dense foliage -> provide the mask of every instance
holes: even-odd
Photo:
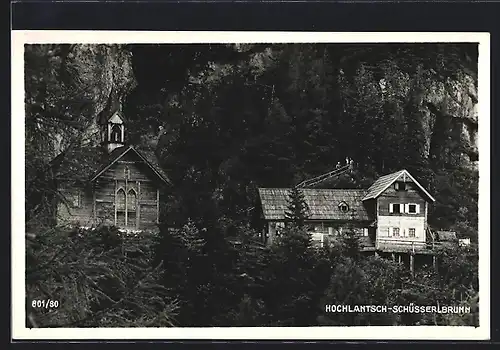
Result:
[[[151,245],[153,238],[146,235],[139,237],[127,237],[114,228],[101,227],[93,230],[57,228],[40,232],[36,237],[28,236],[26,252],[26,277],[27,327],[105,327],[172,326],[178,308],[176,300],[160,282],[160,266],[153,265]],[[58,304],[43,306],[31,304],[34,300],[43,301],[51,300]]]
[[[429,266],[418,269],[415,276],[396,261],[361,255],[357,239],[349,229],[340,245],[315,249],[304,224],[308,212],[296,183],[331,170],[347,157],[354,160],[355,170],[322,186],[366,188],[380,175],[406,168],[438,199],[429,212],[429,224],[435,228],[456,230],[459,235],[477,241],[477,218],[478,172],[471,164],[478,158],[473,139],[477,124],[470,101],[476,99],[469,83],[476,86],[477,48],[466,45],[273,45],[139,45],[119,50],[133,52],[132,66],[138,85],[128,94],[122,88],[129,143],[154,144],[162,166],[173,183],[163,209],[159,235],[137,240],[123,237],[111,227],[82,232],[64,227],[29,225],[36,215],[51,215],[39,208],[49,206],[56,195],[47,169],[56,149],[76,147],[85,151],[82,129],[91,125],[103,96],[96,97],[107,78],[88,79],[95,76],[114,76],[97,63],[106,61],[106,55],[118,55],[119,49],[86,48],[86,59],[99,73],[78,70],[80,66],[66,63],[78,46],[26,46],[26,179],[27,225],[35,236],[27,247],[27,302],[29,326],[261,326],[433,324],[477,324],[477,307],[472,315],[334,314],[325,312],[325,304],[378,305],[459,305],[477,305],[477,250],[457,248],[443,250],[437,272]],[[273,247],[258,245],[258,187],[292,187],[287,217],[289,223]],[[59,300],[62,306],[49,312],[30,308],[31,299],[51,298]],[[158,125],[165,128],[158,140]]]

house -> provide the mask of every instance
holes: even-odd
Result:
[[[367,189],[316,189],[306,188],[302,189],[305,200],[309,208],[308,226],[315,244],[322,247],[327,241],[335,241],[347,229],[354,230],[361,238],[361,244],[363,252],[372,252],[376,254],[388,254],[394,258],[397,254],[399,260],[403,254],[429,254],[429,249],[426,242],[426,236],[428,231],[427,220],[428,208],[435,200],[423,186],[406,170],[402,170],[380,177]],[[262,225],[262,240],[267,244],[272,244],[280,230],[284,227],[285,213],[288,203],[289,188],[259,188]]]
[[[341,234],[348,227],[354,229],[360,236],[369,237],[373,227],[373,217],[362,201],[366,191],[357,189],[301,189],[309,209],[308,225],[311,229],[313,240],[317,245],[323,245],[328,238],[332,238]],[[258,188],[261,203],[263,218],[266,224],[263,237],[264,243],[271,244],[284,226],[285,222],[285,213],[288,203],[290,189],[284,188]]]
[[[119,107],[106,111],[98,118],[100,145],[96,148],[90,148],[89,152],[83,154],[80,148],[71,149],[57,157],[53,163],[53,170],[56,174],[57,186],[61,199],[57,202],[56,219],[58,224],[65,223],[86,227],[92,227],[102,224],[115,226],[122,230],[129,231],[156,230],[160,219],[160,203],[162,194],[169,184],[168,178],[158,165],[153,152],[140,151],[134,147],[126,144],[126,132],[125,121]]]

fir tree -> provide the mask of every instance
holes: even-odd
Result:
[[[304,194],[297,186],[293,186],[289,192],[289,196],[287,209],[285,212],[285,218],[286,222],[290,223],[294,226],[300,229],[306,228],[305,222],[308,218],[310,214],[308,205],[305,200]]]

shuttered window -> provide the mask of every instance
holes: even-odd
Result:
[[[413,203],[409,203],[405,205],[405,212],[409,214],[419,214],[420,212],[420,208],[419,204]]]
[[[403,205],[398,203],[390,203],[389,206],[389,212],[392,213],[396,213],[398,214],[402,212],[402,209]]]
[[[404,182],[395,182],[394,187],[396,191],[406,191],[406,183]]]

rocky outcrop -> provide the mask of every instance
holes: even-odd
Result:
[[[132,53],[128,51],[124,45],[73,45],[66,56],[64,63],[66,69],[74,72],[72,79],[84,89],[85,93],[92,103],[90,111],[91,117],[95,118],[98,115],[105,109],[112,93],[115,93],[121,101],[136,85],[132,67]]]
[[[52,143],[50,155],[54,157],[74,142],[82,142],[87,141],[98,142],[99,138],[94,136],[97,131],[96,119],[107,107],[110,102],[117,99],[121,100],[135,87],[136,83],[132,67],[132,53],[123,45],[108,45],[80,44],[78,45],[28,45],[25,53],[26,71],[26,118],[35,125],[34,132],[47,133],[47,137],[51,139]],[[53,127],[47,128],[47,122],[57,120]]]
[[[477,85],[473,76],[462,72],[452,79],[451,78],[443,82],[434,81],[431,86],[425,93],[423,97],[423,109],[425,118],[423,119],[424,129],[428,131],[429,147],[432,134],[437,131],[435,126],[436,118],[445,118],[450,120],[454,137],[458,139],[454,140],[462,145],[463,153],[461,156],[463,166],[476,168],[478,160],[478,104]]]
[[[403,105],[412,99],[409,97],[414,96],[418,111],[418,116],[406,113],[402,114],[404,119],[419,118],[425,138],[424,157],[430,157],[433,142],[446,144],[455,143],[460,145],[461,154],[456,157],[460,159],[460,165],[470,168],[477,168],[478,154],[478,142],[477,138],[478,124],[478,110],[477,77],[465,71],[456,72],[455,76],[444,79],[434,71],[426,71],[418,68],[416,73],[410,74],[402,70],[395,61],[383,68],[385,76],[379,81],[380,95],[383,99]],[[375,92],[374,99],[378,98]]]

